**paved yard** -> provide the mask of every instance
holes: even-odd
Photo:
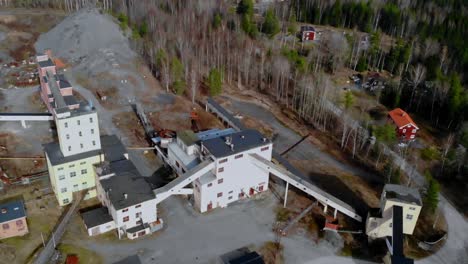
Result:
[[[264,242],[274,240],[274,234],[271,230],[275,219],[275,207],[279,204],[277,199],[270,193],[257,200],[243,201],[224,209],[219,209],[207,214],[202,215],[194,211],[187,201],[181,197],[172,197],[163,202],[159,208],[167,227],[160,233],[135,241],[124,241],[104,244],[92,241],[80,241],[80,245],[94,250],[104,258],[106,263],[111,263],[131,255],[138,254],[144,263],[214,263],[219,255],[243,246],[260,247]],[[283,238],[282,242],[285,247],[285,263],[307,263],[313,260],[317,263],[355,263],[355,260],[334,256],[342,244],[341,239],[332,235],[317,244],[308,238],[308,234],[303,232],[291,237]]]

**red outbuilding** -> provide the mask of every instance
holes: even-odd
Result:
[[[306,26],[301,26],[301,39],[303,42],[308,40],[312,41],[316,38],[315,37],[316,32],[314,27],[308,25]]]
[[[419,129],[415,123],[412,119],[406,112],[399,108],[397,108],[389,112],[389,119],[391,119],[396,128],[397,137],[402,140],[414,140],[416,134]]]

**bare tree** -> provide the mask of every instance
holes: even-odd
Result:
[[[412,66],[409,71],[407,82],[407,83],[411,85],[411,90],[412,88],[411,94],[411,98],[409,103],[410,107],[413,102],[415,92],[418,86],[425,80],[426,72],[426,68],[421,64],[417,64],[416,66]]]

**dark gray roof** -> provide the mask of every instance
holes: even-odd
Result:
[[[207,99],[207,103],[209,104],[214,108],[222,115],[232,123],[236,128],[240,130],[244,130],[245,128],[245,126],[236,118],[223,107],[217,103],[214,99],[210,97],[210,98]]]
[[[78,102],[75,96],[71,95],[67,96],[63,96],[63,98],[65,102],[67,105],[67,106],[71,105],[75,105],[79,103]]]
[[[99,155],[101,151],[99,150],[88,151],[88,152],[78,154],[65,157],[64,157],[62,152],[61,151],[60,146],[58,142],[54,142],[46,144],[43,145],[45,153],[46,153],[50,161],[53,166],[58,165],[83,159],[94,156]]]
[[[112,162],[126,159],[124,155],[125,154],[127,153],[127,150],[121,141],[117,136],[113,135],[106,135],[100,137],[101,143],[102,152],[104,153],[104,157],[106,161]]]
[[[64,157],[61,151],[60,146],[58,142],[54,142],[43,145],[45,151],[52,165],[57,165],[66,163],[95,156],[103,152],[105,160],[111,162],[119,160],[125,159],[124,153],[128,153],[127,152],[121,141],[114,135],[109,136],[100,136],[101,144],[101,150],[95,150],[70,156]]]
[[[48,60],[44,61],[39,61],[38,63],[41,68],[46,67],[55,66],[52,60],[49,58]]]
[[[224,254],[220,256],[222,263],[227,264],[263,264],[265,263],[262,258],[257,252],[253,251],[253,252],[248,249],[249,248],[243,247],[230,252]]]
[[[72,87],[68,80],[64,79],[59,79],[59,86],[61,89],[65,88]]]
[[[384,187],[385,195],[387,199],[396,199],[420,205],[422,205],[422,200],[420,194],[417,189],[410,188],[405,186],[393,184],[386,184]]]
[[[114,221],[112,217],[109,213],[107,207],[101,207],[82,213],[81,215],[84,221],[87,228],[90,228]]]
[[[142,225],[138,225],[133,227],[126,230],[127,233],[135,233],[143,230],[147,228],[145,225],[141,224]]]
[[[108,194],[110,200],[116,210],[119,210],[127,207],[136,205],[141,203],[145,201],[153,199],[155,196],[150,186],[141,175],[137,174],[137,172],[115,172],[115,175],[109,178],[105,179],[100,179],[100,182],[103,188]],[[125,193],[127,196],[125,199]]]
[[[264,137],[259,131],[251,129],[245,130],[221,137],[206,140],[202,141],[203,146],[214,156],[218,158],[229,156],[238,153],[243,152],[250,149],[270,144],[270,140]],[[233,147],[225,143],[229,136],[231,140]]]
[[[137,256],[139,255],[133,255],[112,264],[140,264],[142,263],[139,257]]]
[[[21,218],[26,216],[24,205],[23,201],[19,200],[15,200],[17,201],[13,201],[2,204],[0,204],[0,223],[7,222],[16,219]]]

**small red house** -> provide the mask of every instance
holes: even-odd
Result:
[[[419,129],[415,123],[412,119],[406,112],[399,108],[397,108],[389,112],[389,119],[391,119],[396,128],[397,137],[402,140],[414,140],[416,134]]]
[[[309,26],[301,26],[301,38],[303,42],[309,40],[311,41],[315,39],[315,36],[316,32],[314,28],[315,27]]]

